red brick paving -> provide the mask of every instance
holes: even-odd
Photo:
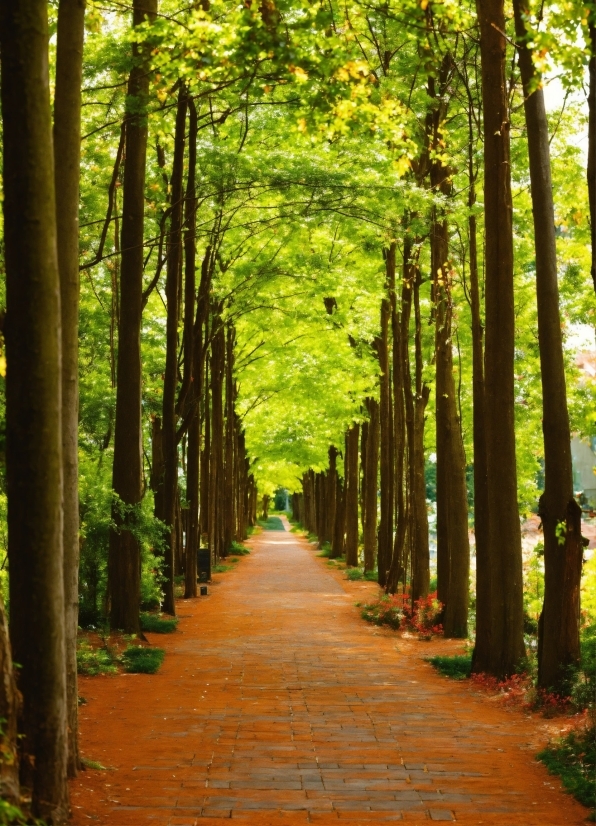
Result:
[[[559,782],[533,759],[538,746],[536,722],[497,707],[464,686],[439,676],[421,659],[428,650],[423,644],[381,632],[363,623],[354,607],[355,594],[374,590],[374,585],[343,582],[338,574],[331,573],[306,541],[284,532],[266,532],[251,541],[252,553],[211,587],[208,598],[179,602],[180,627],[172,637],[150,637],[168,650],[164,665],[158,675],[123,675],[81,679],[80,691],[88,703],[81,707],[82,754],[109,767],[110,771],[87,770],[72,782],[73,823],[118,826],[208,826],[229,818],[253,824],[352,823],[447,821],[505,826],[558,826],[584,823],[588,811],[560,790]]]

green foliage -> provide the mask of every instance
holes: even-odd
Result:
[[[79,674],[87,676],[96,676],[102,674],[113,674],[118,672],[117,664],[118,663],[116,652],[106,645],[99,648],[93,648],[88,639],[83,637],[79,639],[77,647],[77,669]]]
[[[550,745],[537,755],[537,759],[544,763],[550,773],[560,777],[564,786],[580,803],[589,808],[596,809],[596,730],[593,726],[580,733],[571,732]]]
[[[244,556],[250,554],[250,549],[241,543],[233,541],[230,547],[229,552],[229,556]]]
[[[378,572],[375,570],[366,572],[360,568],[355,567],[353,568],[349,568],[346,572],[346,578],[351,581],[360,581],[364,580],[369,581],[378,581]]]
[[[0,826],[45,826],[45,822],[33,817],[29,814],[24,812],[20,807],[11,803],[6,800],[0,799]]]
[[[165,655],[165,650],[158,648],[151,648],[140,646],[131,646],[125,650],[122,656],[122,660],[125,670],[130,673],[143,673],[152,674],[157,672],[163,662]]]
[[[454,656],[436,656],[428,658],[428,662],[442,674],[456,680],[462,680],[470,677],[471,671],[472,659],[471,655],[456,655]]]
[[[581,657],[580,666],[573,678],[573,685],[571,693],[571,699],[575,707],[579,710],[588,710],[592,715],[596,715],[596,623],[583,629],[580,638]]]
[[[395,630],[399,629],[403,619],[403,612],[401,606],[394,601],[390,596],[386,595],[375,603],[365,604],[362,608],[361,615],[363,619],[376,625],[387,625]]]
[[[166,634],[172,633],[176,631],[179,620],[174,617],[166,617],[160,616],[153,613],[141,613],[140,617],[141,627],[142,631],[147,632]]]

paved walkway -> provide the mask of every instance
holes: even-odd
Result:
[[[587,811],[560,790],[559,783],[534,761],[536,726],[517,712],[506,712],[464,686],[439,676],[422,660],[424,645],[381,632],[362,622],[354,605],[354,587],[328,571],[307,541],[286,532],[266,532],[252,541],[252,555],[241,559],[236,571],[222,575],[207,599],[179,603],[180,627],[175,636],[151,639],[169,650],[160,674],[82,678],[80,691],[88,703],[80,708],[83,755],[115,770],[85,772],[71,785],[75,826],[92,822],[117,826],[202,826],[229,818],[261,824],[350,821],[365,824],[381,821],[441,821],[528,826],[584,824]]]

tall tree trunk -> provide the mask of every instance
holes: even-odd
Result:
[[[164,552],[164,590],[163,611],[174,616],[176,612],[174,586],[174,565],[175,507],[178,483],[178,457],[176,433],[176,392],[178,377],[178,334],[181,257],[182,249],[183,183],[187,98],[186,89],[182,86],[179,92],[176,117],[171,184],[171,209],[170,228],[167,240],[167,262],[166,295],[167,314],[166,323],[166,353],[163,395],[163,408],[164,512],[160,517],[165,523],[167,530]]]
[[[226,332],[225,398],[226,421],[225,430],[225,466],[223,508],[224,525],[223,546],[225,556],[230,551],[235,530],[235,520],[234,467],[235,463],[234,458],[235,426],[233,365],[234,361],[234,335],[232,326],[228,326]]]
[[[422,332],[419,291],[421,278],[419,269],[416,268],[413,286],[413,297],[415,316],[415,398],[409,403],[413,407],[412,435],[409,441],[411,448],[409,453],[411,505],[410,512],[410,534],[412,545],[412,567],[411,590],[412,602],[428,595],[430,579],[430,561],[428,516],[426,504],[425,459],[424,441],[425,412],[431,390],[423,380]],[[406,387],[411,390],[411,380],[408,376]]]
[[[185,598],[197,597],[197,553],[200,543],[200,529],[199,520],[201,469],[201,404],[203,397],[203,383],[204,369],[202,347],[202,323],[195,325],[196,253],[196,142],[198,129],[196,107],[189,97],[188,173],[184,208],[185,216],[184,246],[185,260],[184,314],[184,371],[183,386],[180,391],[179,402],[183,404],[187,396],[190,396],[191,417],[188,434],[187,487],[188,515],[185,554]]]
[[[51,115],[49,93],[47,4],[39,0],[24,0],[18,4],[2,3],[0,27],[3,137],[4,231],[7,303],[6,330],[7,363],[6,386],[6,442],[10,608],[10,633],[15,661],[20,664],[18,685],[23,697],[22,716],[21,773],[24,783],[32,788],[32,813],[58,824],[66,822],[68,809],[67,768],[67,715],[63,547],[60,286],[59,282]]]
[[[217,329],[213,336],[211,362],[211,395],[212,417],[209,493],[208,505],[209,509],[209,543],[214,561],[216,561],[223,555],[221,531],[221,510],[223,503],[220,496],[223,480],[223,430],[224,426],[222,396],[223,375],[225,366],[225,332],[218,313],[214,323],[218,325]]]
[[[336,507],[334,523],[333,552],[335,557],[339,557],[344,556],[345,552],[345,486],[342,482],[341,478],[337,477],[336,482]]]
[[[335,527],[337,507],[337,485],[338,481],[337,472],[337,459],[338,451],[334,446],[330,446],[328,452],[329,463],[327,474],[327,497],[328,501],[327,516],[327,532],[331,546],[331,552],[330,556],[333,558],[340,556],[341,552],[336,549],[335,540]]]
[[[346,565],[351,566],[358,566],[358,509],[359,477],[358,468],[359,424],[355,423],[346,431],[344,474],[345,472],[345,518],[346,532],[345,547]]]
[[[443,623],[445,637],[467,637],[467,625],[469,594],[469,553],[468,520],[465,461],[453,373],[452,338],[452,312],[448,255],[448,241],[447,222],[434,215],[433,222],[431,255],[436,307],[436,435],[437,473],[437,551],[438,599],[445,604]]]
[[[378,534],[378,584],[385,587],[392,556],[393,544],[394,460],[394,441],[389,358],[389,322],[391,311],[389,298],[383,298],[381,306],[381,333],[376,342],[376,348],[380,369],[380,515]],[[385,253],[386,262],[387,284],[395,281],[395,267],[396,245],[394,241]]]
[[[490,666],[491,634],[491,585],[490,560],[488,554],[488,522],[490,518],[487,481],[485,410],[484,405],[484,373],[483,330],[481,316],[481,303],[479,283],[477,245],[477,226],[475,214],[470,210],[468,221],[470,268],[470,297],[472,322],[473,378],[473,431],[474,453],[474,521],[476,564],[476,633],[472,664],[473,671],[480,673],[487,671]],[[473,120],[470,100],[469,121],[469,147],[468,152],[469,206],[472,211],[476,202],[474,165]]]
[[[128,509],[138,506],[142,497],[142,439],[141,406],[142,385],[140,332],[142,315],[145,169],[148,127],[146,110],[149,87],[149,55],[146,47],[135,43],[133,47],[134,64],[128,81],[126,137],[126,156],[123,185],[120,288],[115,432],[112,487],[116,496]],[[133,634],[140,633],[139,607],[140,599],[140,550],[138,541],[129,527],[134,519],[134,510],[124,513],[116,501],[111,512],[115,527],[110,532],[108,568],[108,586],[111,627]],[[133,26],[155,19],[157,0],[133,0]]]
[[[532,89],[535,73],[531,52],[525,44],[527,37],[523,16],[529,13],[523,0],[513,0],[520,69],[524,94],[535,239],[538,329],[543,405],[543,428],[545,459],[545,490],[540,498],[539,509],[544,536],[545,586],[543,609],[539,629],[541,638],[539,642],[538,683],[542,688],[553,689],[560,693],[569,691],[569,669],[578,664],[580,655],[579,632],[580,608],[579,602],[583,552],[581,533],[581,511],[573,497],[573,479],[571,453],[571,438],[568,413],[558,288],[554,207],[552,189],[548,127],[542,88]],[[560,523],[567,527],[561,542],[558,531]]]
[[[517,498],[514,409],[514,348],[515,334],[511,181],[510,158],[510,130],[506,78],[506,50],[504,0],[478,0],[481,57],[484,130],[484,178],[486,285],[485,406],[487,457],[487,488],[491,511],[489,522],[488,550],[491,572],[491,649],[488,672],[502,679],[513,674],[525,653],[523,638],[523,590],[520,525]]]
[[[405,540],[409,517],[408,510],[408,500],[404,493],[404,488],[408,483],[408,476],[404,473],[406,461],[406,416],[404,388],[407,370],[406,361],[409,357],[409,324],[411,308],[412,252],[412,240],[407,234],[404,242],[402,292],[402,310],[400,314],[397,308],[397,300],[395,280],[390,284],[391,317],[393,345],[393,403],[394,429],[396,529],[391,564],[385,590],[390,593],[395,593],[400,580],[406,582]]]
[[[365,478],[364,482],[365,488],[365,500],[364,505],[365,513],[363,533],[364,537],[364,568],[366,572],[374,570],[376,562],[377,548],[377,513],[378,507],[377,503],[378,481],[379,447],[379,404],[374,398],[367,398],[366,403],[369,419],[367,433]]]
[[[78,620],[79,521],[78,472],[78,325],[79,303],[79,236],[78,229],[81,122],[81,90],[85,4],[84,0],[60,0],[58,11],[54,113],[54,151],[58,261],[60,280],[62,371],[62,441],[63,463],[63,530],[65,629],[68,731],[68,776],[75,777],[80,766],[78,747],[78,692],[76,655]]]

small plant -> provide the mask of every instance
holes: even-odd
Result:
[[[80,761],[85,769],[91,769],[101,771],[107,771],[107,768],[97,761],[92,760],[84,758]]]
[[[140,616],[141,630],[148,632],[166,634],[175,632],[179,621],[176,617],[163,618],[159,615],[151,613],[142,613]]]
[[[78,643],[77,654],[77,669],[79,674],[89,676],[96,676],[102,674],[117,673],[115,653],[106,645],[94,649],[86,638],[82,638]]]
[[[428,638],[429,635],[441,633],[442,627],[439,620],[443,607],[436,597],[436,592],[418,600],[412,606],[407,592],[390,595],[386,595],[376,602],[364,605],[361,615],[365,620],[378,625],[387,625],[395,629],[402,628],[406,630],[414,631]]]
[[[9,801],[0,799],[0,826],[44,826],[44,822],[25,813],[20,807],[9,802]]]
[[[460,680],[469,678],[471,673],[471,663],[472,659],[471,655],[458,655],[454,656],[436,656],[428,658],[428,662],[442,674],[453,679]]]
[[[351,581],[372,581],[376,582],[378,579],[378,571],[374,570],[370,571],[364,571],[363,569],[354,567],[356,568],[349,568],[346,573],[346,578]]]
[[[250,550],[241,543],[237,542],[238,541],[233,541],[230,547],[229,554],[232,556],[242,556],[250,554]]]
[[[212,571],[215,573],[224,573],[228,571],[232,570],[232,565],[228,565],[221,563],[216,564],[218,565],[213,566]]]
[[[536,758],[544,763],[550,773],[560,777],[566,789],[582,804],[595,810],[590,819],[594,821],[596,812],[596,729],[592,725],[582,732],[572,731],[539,753]]]
[[[158,648],[151,648],[140,646],[131,646],[125,650],[122,656],[122,660],[125,670],[130,673],[145,673],[152,674],[157,672],[163,662],[165,654],[165,650]]]

